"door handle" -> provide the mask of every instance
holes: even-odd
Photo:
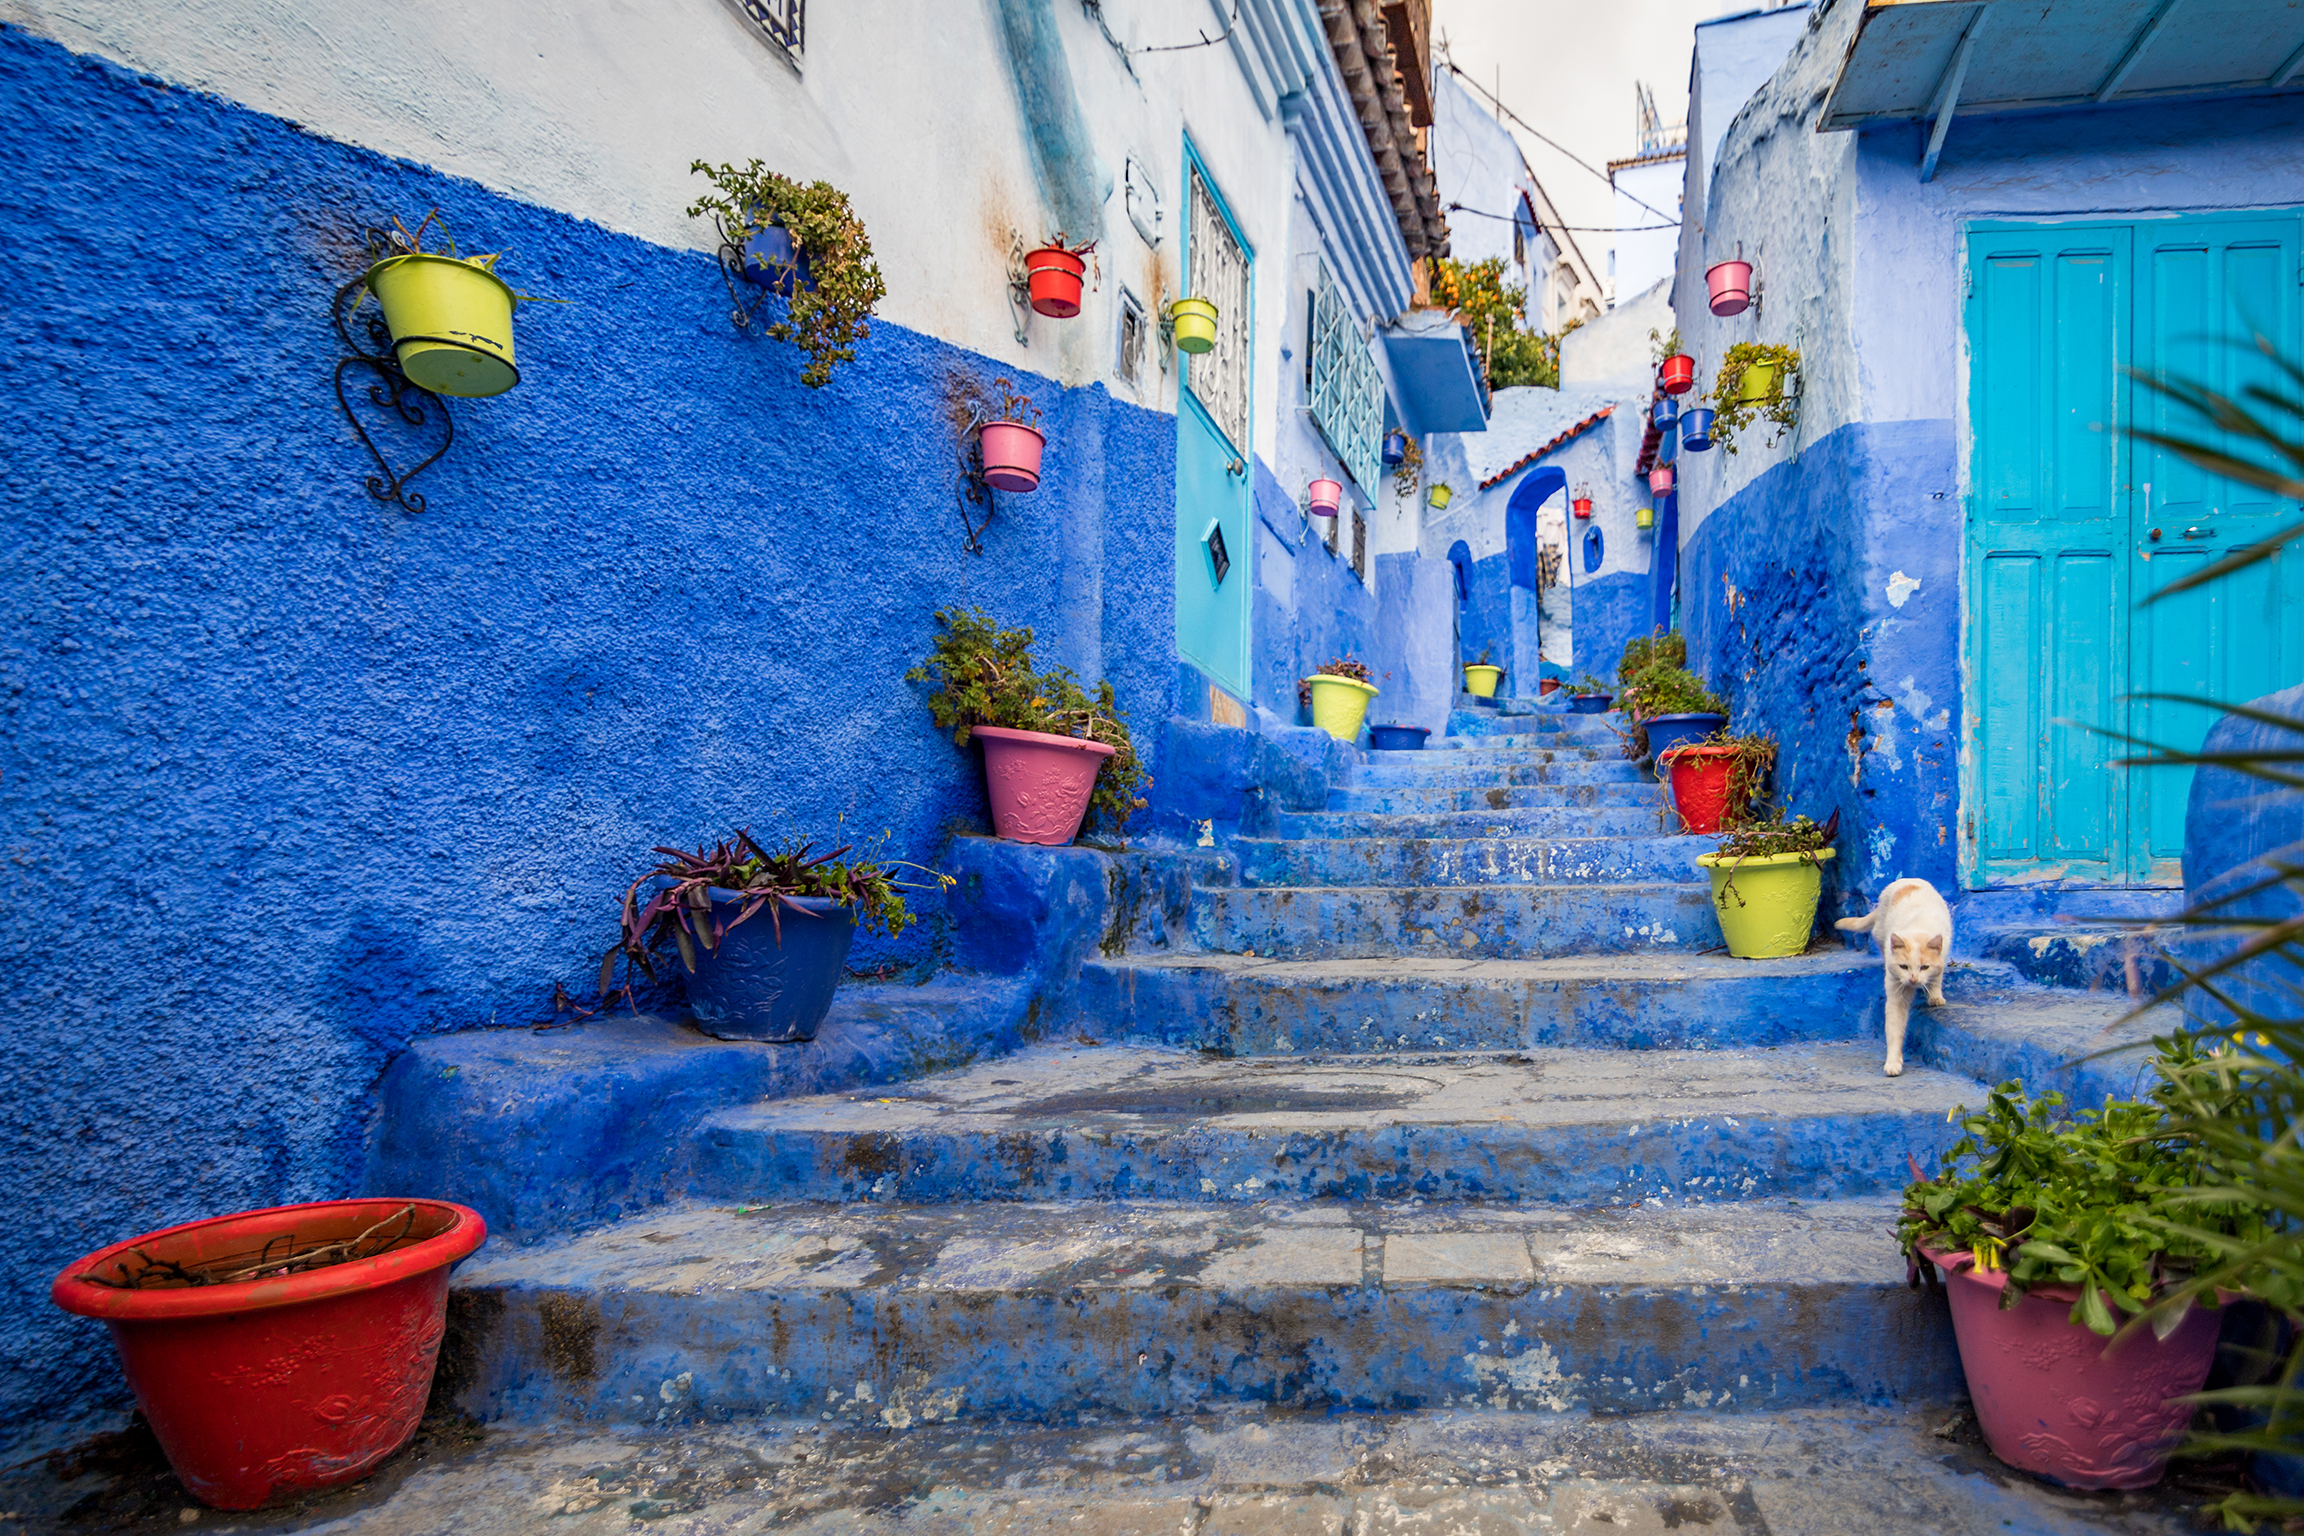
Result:
[[[1246,458],[1237,456],[1227,466],[1227,475],[1237,477],[1245,474],[1247,467]]]
[[[2216,536],[2214,529],[2197,525],[2185,529],[2180,537],[2188,540],[2212,538]]]

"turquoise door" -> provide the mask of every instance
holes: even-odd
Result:
[[[1250,628],[1253,544],[1250,522],[1250,254],[1221,199],[1187,145],[1186,267],[1189,296],[1208,298],[1219,311],[1215,349],[1184,358],[1178,413],[1175,542],[1175,623],[1178,654],[1245,703],[1250,697]]]
[[[2288,213],[2107,223],[1973,226],[1969,235],[1970,455],[1967,509],[1967,742],[1962,854],[1971,884],[2068,879],[2133,885],[2179,882],[2188,771],[2116,767],[2129,748],[2102,732],[2131,733],[2168,747],[2196,748],[2216,711],[2140,697],[2165,692],[2218,702],[2241,702],[2304,678],[2304,593],[2289,576],[2304,552],[2162,604],[2138,606],[2151,591],[2280,525],[2283,508],[2126,437],[2131,420],[2191,432],[2196,424],[2124,375],[2125,367],[2198,379],[2228,393],[2271,372],[2261,355],[2226,344],[2261,332],[2293,356],[2298,340],[2298,217]]]

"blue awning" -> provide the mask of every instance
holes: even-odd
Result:
[[[1466,328],[1446,311],[1417,309],[1378,329],[1399,399],[1397,405],[1407,427],[1418,436],[1433,432],[1466,433],[1486,431],[1491,404],[1484,371]]]

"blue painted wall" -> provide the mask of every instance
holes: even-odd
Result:
[[[2304,795],[2227,767],[2196,769],[2190,791],[2184,857],[2185,897],[2188,905],[2210,904],[2217,920],[2291,921],[2304,909],[2296,887],[2285,882],[2242,895],[2277,873],[2266,859],[2292,865],[2304,856]],[[2295,1017],[2299,969],[2284,956],[2266,955],[2215,981],[2217,988],[2246,1006],[2273,1017]],[[2206,754],[2249,752],[2284,754],[2304,749],[2304,732],[2227,714],[2210,731],[2201,749]],[[2176,946],[2185,964],[2196,971],[2231,954],[2250,934],[2209,932],[2188,936]],[[2304,723],[2304,685],[2249,701],[2255,710]],[[2197,991],[2186,998],[2186,1010],[2205,1020],[2229,1021],[2231,1010]]]
[[[1374,667],[1380,691],[1385,685],[1375,626],[1376,602],[1372,590],[1354,572],[1350,564],[1351,532],[1347,511],[1337,551],[1326,548],[1319,523],[1300,514],[1294,498],[1259,457],[1253,468],[1257,547],[1256,590],[1251,627],[1253,705],[1290,722],[1309,724],[1309,714],[1297,705],[1297,684],[1318,666],[1343,656],[1353,656]],[[1377,567],[1372,554],[1368,563],[1372,577]]]
[[[1735,729],[1765,729],[1779,741],[1778,793],[1793,811],[1823,820],[1836,808],[1842,815],[1839,854],[1826,879],[1828,915],[1863,911],[1889,880],[1916,875],[1949,892],[1955,887],[1958,705],[1958,540],[1912,538],[1913,511],[1956,483],[1950,422],[1903,422],[1844,426],[1790,461],[1777,463],[1712,512],[1682,551],[1683,615],[1692,666],[1730,701]],[[1897,570],[1919,581],[1898,607],[1891,602],[1889,580]],[[1834,887],[1845,896],[1842,908],[1831,908]]]
[[[1612,682],[1626,642],[1651,631],[1652,579],[1648,573],[1617,570],[1583,578],[1572,589],[1572,622],[1574,638],[1574,673],[1579,676],[1587,673]],[[1569,558],[1580,565],[1582,530],[1580,526]]]
[[[541,1018],[555,980],[579,995],[612,928],[612,905],[651,844],[751,826],[870,838],[923,861],[984,814],[978,767],[935,732],[902,670],[927,650],[935,606],[970,603],[1041,630],[1050,656],[1111,677],[1148,751],[1174,707],[1169,508],[1174,419],[1025,377],[1050,426],[1044,490],[1001,500],[982,559],[961,553],[942,395],[950,371],[992,376],[992,362],[883,324],[825,391],[801,389],[795,352],[735,334],[713,266],[88,60],[0,26],[0,129],[18,168],[0,183],[0,255],[14,327],[0,366],[11,436],[1,469],[0,815],[18,885],[6,921],[17,1024],[0,1044],[0,1190],[18,1216],[0,1237],[0,1419],[116,1383],[101,1333],[53,1315],[44,1288],[58,1265],[101,1242],[203,1213],[341,1193],[354,1177],[375,1083],[412,1037]],[[328,296],[357,266],[361,225],[440,207],[466,249],[500,250],[515,285],[570,302],[521,313],[519,389],[459,406],[456,449],[421,481],[432,510],[414,518],[365,496],[366,461],[332,398]],[[859,945],[858,964],[931,962],[934,923],[896,943]]]

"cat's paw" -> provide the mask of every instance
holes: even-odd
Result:
[[[1904,1064],[1900,1058],[1891,1058],[1884,1063],[1884,1075],[1891,1077],[1900,1076],[1904,1070]]]

